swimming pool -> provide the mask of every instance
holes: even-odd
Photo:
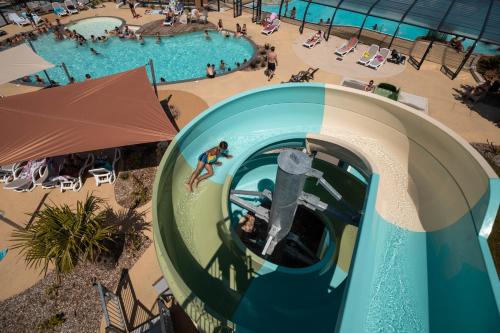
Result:
[[[214,31],[209,32],[210,39],[206,39],[203,32],[188,33],[171,37],[163,37],[158,45],[153,37],[145,37],[145,44],[141,45],[138,41],[113,37],[104,43],[94,43],[89,40],[85,46],[78,46],[76,42],[72,40],[57,41],[52,34],[44,35],[32,42],[37,53],[48,61],[56,65],[65,63],[71,76],[78,81],[83,81],[87,72],[93,78],[101,77],[135,68],[146,64],[149,59],[153,60],[156,78],[159,83],[161,76],[168,82],[201,78],[205,77],[205,69],[207,63],[218,65],[222,59],[233,71],[236,67],[236,63],[242,64],[245,59],[250,60],[254,53],[254,46],[250,41],[244,38],[228,38]],[[58,66],[48,71],[50,78],[61,84],[65,84],[69,81],[62,68]],[[101,54],[95,56],[90,52],[91,47]],[[88,26],[83,20],[75,24],[80,24],[80,28]],[[87,33],[93,31],[94,36],[103,35],[103,31],[99,33],[89,29]]]
[[[334,8],[314,3],[311,3],[307,12],[306,18],[306,22],[311,23],[318,24],[321,20],[326,23],[333,15],[335,10]],[[364,29],[377,31],[392,36],[398,28],[397,22],[374,17],[368,17],[364,25]],[[363,23],[365,15],[345,10],[339,9],[335,16],[334,25],[349,26],[360,27]],[[428,29],[418,27],[406,24],[400,24],[397,37],[413,41],[419,37],[427,35]],[[296,9],[296,19],[302,21],[308,2],[301,0],[290,0],[286,14],[288,18],[293,7]],[[490,55],[499,54],[498,49],[498,45],[487,44],[479,42],[476,46],[475,53]],[[272,5],[262,4],[262,11],[278,13],[280,4]],[[466,49],[473,44],[473,40],[466,39],[463,44]],[[281,16],[285,15],[285,5],[282,5]],[[449,35],[448,40],[454,36]]]

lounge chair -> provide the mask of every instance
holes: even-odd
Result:
[[[386,48],[382,48],[372,60],[368,63],[368,67],[378,70],[386,61],[389,56],[391,52],[390,50]]]
[[[124,1],[118,0],[120,1],[116,1],[116,8],[118,8],[122,7],[125,3],[125,1]]]
[[[292,75],[289,81],[288,80],[289,83],[304,82],[309,82],[309,81],[314,79],[314,74],[320,69],[318,68],[315,69],[311,67],[304,71],[301,71],[297,74]]]
[[[163,22],[163,26],[172,26],[174,22],[174,17],[167,17]]]
[[[41,21],[41,17],[36,14],[37,13],[32,13],[32,17],[35,24],[35,25],[39,25],[40,21]],[[27,18],[27,14],[26,12],[22,12],[21,15],[21,17],[27,19],[29,22],[28,16]]]
[[[366,66],[377,54],[379,50],[379,46],[375,44],[372,44],[368,50],[364,52],[358,61],[358,63],[359,63]]]
[[[52,2],[51,4],[54,12],[57,16],[64,16],[68,15],[68,13],[61,4],[56,2]]]
[[[304,47],[311,48],[321,43],[322,39],[321,35],[320,35],[317,33],[315,33],[304,42],[303,45]]]
[[[8,13],[7,15],[10,22],[14,23],[21,27],[26,25],[30,25],[31,24],[29,20],[20,16],[16,13]]]
[[[61,191],[70,190],[77,192],[82,188],[83,184],[83,179],[82,181],[83,173],[94,163],[94,158],[93,154],[89,154],[85,160],[85,162],[81,163],[79,166],[73,165],[67,160],[64,161],[58,176],[49,180],[51,181],[55,181],[59,183],[58,185]],[[49,189],[50,184],[46,183],[41,186]]]
[[[364,81],[359,80],[350,78],[344,78],[341,83],[341,85],[347,87],[364,91],[366,91],[366,87],[367,87],[369,83]]]
[[[280,25],[280,21],[279,19],[275,19],[272,23],[265,27],[261,32],[262,34],[269,35],[275,32],[276,31],[278,31]]]
[[[10,183],[5,184],[3,188],[9,190],[9,189],[18,192],[32,191],[36,187],[35,182],[37,182],[41,176],[40,172],[40,168],[46,164],[46,159],[30,161],[23,166],[16,169],[13,174],[13,179]]]
[[[64,3],[65,6],[67,11],[71,14],[75,14],[79,13],[79,11],[78,9],[71,0],[65,0]]]
[[[347,41],[340,47],[336,49],[335,54],[342,56],[342,57],[351,52],[355,49],[358,43],[358,39],[356,37],[352,37]]]
[[[113,161],[111,163],[107,160],[98,159],[94,164],[94,168],[88,171],[93,175],[97,185],[108,183],[113,184],[116,179],[116,165],[117,161],[121,158],[121,153],[119,149],[115,149]]]
[[[12,181],[14,176],[14,172],[20,165],[17,163],[13,163],[15,164],[12,164],[0,166],[0,183],[8,183]]]
[[[402,103],[424,113],[428,113],[428,99],[424,97],[415,95],[401,91],[400,90],[398,98],[398,102]]]

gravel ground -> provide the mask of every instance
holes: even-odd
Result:
[[[61,283],[57,288],[56,277],[54,273],[49,274],[32,287],[19,294],[0,303],[0,332],[5,333],[39,332],[37,325],[55,314],[63,312],[67,321],[48,332],[79,332],[95,332],[99,330],[102,312],[97,291],[92,285],[94,279],[113,291],[116,290],[122,269],[131,267],[151,244],[153,240],[145,237],[139,250],[135,251],[126,248],[118,261],[117,265],[111,268],[100,264],[84,263],[79,264],[74,271],[63,278]]]

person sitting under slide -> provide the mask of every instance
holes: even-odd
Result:
[[[228,143],[222,140],[217,147],[214,147],[202,153],[198,158],[197,166],[190,177],[188,182],[185,184],[188,191],[191,192],[193,191],[193,184],[196,188],[201,181],[210,177],[214,174],[213,167],[214,164],[218,166],[222,164],[218,159],[221,156],[229,159],[233,156],[228,154]],[[201,176],[200,175],[203,169],[204,169],[208,172]]]

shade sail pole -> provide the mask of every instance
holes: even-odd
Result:
[[[44,73],[48,81],[49,85],[50,85],[52,80],[51,79],[46,70],[43,70]],[[29,45],[33,51],[33,52],[37,54],[37,53],[32,43],[28,38],[27,41]]]
[[[61,66],[63,69],[68,79],[68,82],[71,83],[72,83],[71,77],[66,65],[65,64],[63,61],[61,64]]]
[[[155,75],[153,63],[153,60],[151,59],[150,58],[148,63],[150,67],[153,83],[155,94],[158,97],[157,85]]]

